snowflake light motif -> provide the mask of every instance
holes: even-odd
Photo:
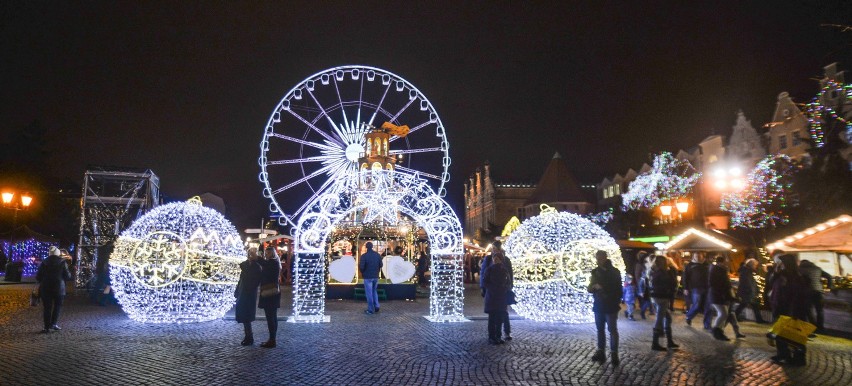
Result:
[[[506,241],[505,250],[512,263],[514,276],[514,289],[518,303],[512,306],[517,313],[532,320],[552,322],[584,323],[593,321],[592,303],[594,298],[587,291],[592,269],[596,266],[595,253],[599,250],[606,251],[614,266],[624,274],[625,269],[618,245],[605,231],[590,221],[575,214],[545,208],[540,215],[525,220]]]
[[[244,252],[239,235],[233,225],[215,210],[203,207],[198,203],[186,203],[182,202],[159,206],[137,220],[119,236],[110,259],[110,274],[117,299],[130,318],[137,321],[159,323],[175,323],[201,321],[221,318],[234,304],[233,292],[239,275],[239,264],[244,258]]]

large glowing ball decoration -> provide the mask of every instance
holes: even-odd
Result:
[[[131,319],[142,322],[161,323],[178,323],[203,321],[221,318],[235,303],[234,293],[239,274],[239,263],[246,258],[240,237],[234,226],[217,211],[201,206],[200,201],[189,201],[158,206],[137,220],[118,237],[110,261],[110,276],[115,294],[121,306]]]
[[[603,229],[581,216],[543,206],[541,215],[526,219],[511,235],[504,244],[504,248],[512,263],[514,276],[514,290],[518,303],[512,306],[517,313],[531,320],[551,322],[585,323],[594,321],[592,309],[593,297],[587,292],[592,269],[596,267],[595,253],[599,250],[606,251],[613,264],[624,275],[625,269],[619,248],[614,239]]]

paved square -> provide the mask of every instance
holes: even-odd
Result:
[[[323,324],[279,323],[278,348],[241,347],[242,327],[229,320],[179,325],[147,325],[130,321],[117,306],[98,307],[81,295],[69,295],[61,320],[62,332],[39,334],[41,309],[27,306],[29,285],[0,285],[0,351],[0,385],[180,385],[195,384],[260,385],[590,385],[667,385],[851,385],[852,377],[852,341],[822,336],[810,343],[807,367],[787,368],[775,365],[768,358],[775,353],[763,336],[767,327],[749,322],[741,323],[748,338],[729,343],[715,341],[703,330],[685,326],[681,312],[676,313],[674,335],[681,348],[675,352],[660,353],[649,350],[653,319],[632,322],[619,319],[622,365],[598,364],[589,361],[595,345],[593,324],[569,325],[539,323],[526,320],[512,320],[514,340],[502,346],[487,345],[486,322],[480,318],[468,323],[434,324],[421,317],[428,313],[428,300],[383,302],[381,314],[365,315],[363,302],[331,300],[326,305],[332,322]],[[466,315],[483,316],[478,289],[467,290]],[[256,342],[266,340],[265,321],[254,322]],[[281,315],[289,314],[289,299],[285,299]]]

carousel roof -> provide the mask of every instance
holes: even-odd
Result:
[[[774,242],[767,245],[767,249],[772,250],[780,250],[793,252],[804,251],[819,251],[852,252],[852,216],[845,214],[826,221],[805,230],[791,235]]]

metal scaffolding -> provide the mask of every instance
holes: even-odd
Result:
[[[111,242],[138,217],[159,204],[159,179],[151,170],[108,167],[94,167],[85,172],[81,205],[80,236],[77,250],[76,285],[81,288],[89,286],[95,275],[99,252],[106,245]]]

